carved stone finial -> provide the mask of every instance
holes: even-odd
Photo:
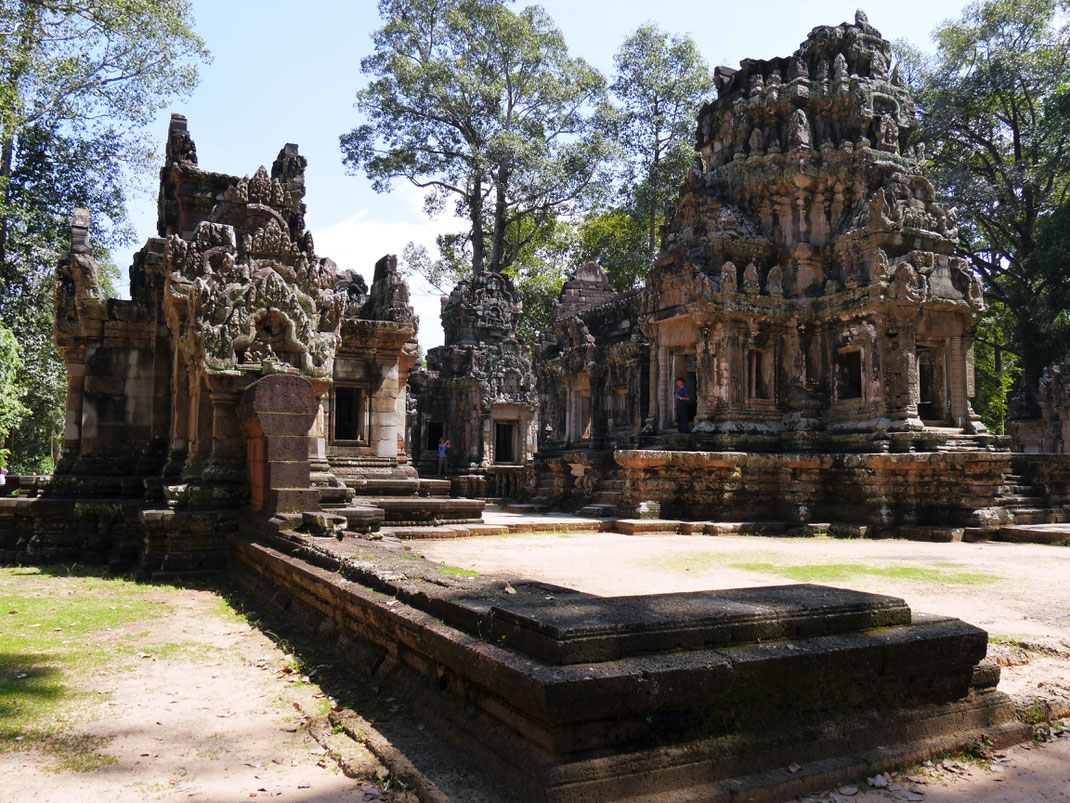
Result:
[[[758,271],[754,262],[750,262],[746,267],[743,274],[743,291],[752,294],[757,294],[760,288],[759,281]]]
[[[762,152],[764,145],[764,141],[761,129],[759,127],[755,127],[749,139],[750,154],[757,154]]]
[[[767,294],[773,297],[782,297],[784,292],[783,285],[783,268],[778,264],[772,267],[768,273],[766,279],[766,290]]]
[[[847,66],[846,59],[843,53],[838,53],[833,61],[832,72],[832,79],[835,81],[845,80],[847,76]]]
[[[898,125],[892,116],[886,113],[880,119],[878,133],[878,142],[880,149],[892,152],[898,152],[899,148],[898,140],[899,134],[899,129]]]
[[[801,108],[795,110],[791,116],[788,130],[789,148],[811,148],[811,128],[805,111]]]
[[[880,51],[875,51],[871,59],[870,68],[871,77],[875,79],[882,80],[887,79],[888,62]]]
[[[730,261],[726,261],[722,267],[720,277],[720,288],[722,292],[736,292],[738,282],[736,266]]]
[[[90,213],[88,209],[78,208],[73,211],[72,219],[71,232],[72,253],[88,253],[92,250],[89,241]]]

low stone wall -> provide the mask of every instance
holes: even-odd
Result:
[[[143,501],[116,499],[86,500],[44,497],[0,499],[0,563],[79,563],[105,566],[114,571],[132,570],[145,577],[222,571],[227,558],[226,533],[235,528],[241,511],[227,510],[183,511],[147,509]]]
[[[521,797],[537,801],[604,801],[670,794],[678,801],[739,799],[777,801],[985,738],[1000,746],[1025,737],[1029,730],[1015,721],[1011,702],[995,689],[999,668],[978,664],[986,650],[987,634],[958,620],[912,614],[901,600],[813,585],[605,599],[563,588],[506,576],[459,577],[439,572],[437,566],[373,543],[314,539],[248,517],[231,540],[230,574],[238,583],[322,639],[331,641],[350,665],[398,686],[421,714],[508,781]]]
[[[662,517],[722,521],[780,521],[803,524],[817,520],[867,525],[873,535],[895,535],[898,528],[930,525],[991,530],[1006,522],[1007,515],[1000,501],[1003,471],[1010,465],[1011,455],[1005,452],[959,452],[839,454],[759,454],[736,452],[698,452],[621,449],[614,456],[625,477],[624,504],[634,505],[644,501],[659,502]]]

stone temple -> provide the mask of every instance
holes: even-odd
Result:
[[[69,370],[63,454],[52,478],[20,479],[19,497],[0,499],[0,561],[94,561],[147,577],[221,571],[335,650],[347,666],[401,690],[425,719],[532,801],[781,800],[982,740],[997,747],[1030,737],[986,656],[987,633],[959,620],[914,612],[899,598],[805,585],[606,598],[509,575],[453,576],[407,552],[400,538],[502,531],[481,522],[486,498],[524,497],[526,506],[578,509],[623,532],[814,531],[951,540],[1013,534],[1035,522],[1065,520],[1070,499],[1070,454],[1011,455],[1003,438],[986,433],[971,409],[973,336],[984,305],[978,281],[955,254],[955,218],[926,179],[911,97],[890,61],[890,46],[859,12],[854,24],[816,27],[793,55],[717,71],[718,99],[697,112],[697,158],[644,287],[618,295],[598,264],[582,264],[562,289],[552,322],[532,351],[516,337],[521,298],[507,277],[489,273],[461,283],[442,304],[446,341],[417,369],[417,322],[393,256],[377,261],[371,284],[318,255],[304,223],[304,159],[293,144],[248,178],[202,170],[183,116],[173,115],[160,183],[158,232],[134,258],[130,300],[103,299],[82,209],[74,213],[71,251],[57,264],[55,339]],[[688,389],[683,433],[674,422],[676,378]],[[440,437],[453,444],[444,477],[434,477]]]
[[[926,174],[923,145],[911,143],[917,122],[911,94],[890,62],[890,46],[861,14],[855,24],[816,28],[793,56],[716,70],[718,98],[699,111],[696,144],[699,163],[684,186],[644,289],[617,297],[598,266],[582,266],[563,291],[555,322],[538,348],[541,427],[536,479],[540,501],[607,515],[631,515],[651,501],[672,518],[728,521],[831,522],[862,533],[928,538],[981,537],[1017,520],[1064,517],[1068,478],[1061,462],[1038,460],[1012,467],[1006,439],[988,434],[973,409],[973,337],[984,309],[980,281],[954,252],[957,242],[956,213],[939,202]],[[687,435],[677,434],[673,395],[679,377],[689,390]],[[1001,490],[1019,469],[1028,474],[1027,504]],[[1027,507],[1042,496],[1049,508]]]

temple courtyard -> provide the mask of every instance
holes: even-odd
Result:
[[[202,587],[138,584],[68,567],[4,569],[0,579],[7,637],[23,641],[4,645],[0,704],[5,706],[5,728],[23,728],[25,749],[0,754],[0,800],[147,799],[233,800],[265,797],[282,800],[507,800],[509,794],[421,721],[405,696],[336,670],[336,662],[297,632],[221,584]],[[731,535],[705,536],[579,532],[576,517],[515,516],[490,510],[486,516],[518,527],[510,534],[448,540],[383,541],[404,555],[411,551],[439,564],[452,581],[489,573],[519,576],[606,596],[810,582],[902,597],[914,611],[941,611],[989,631],[989,656],[1004,667],[1000,685],[1022,707],[1042,705],[1063,717],[1070,707],[1070,546],[989,542],[921,544],[909,541]],[[986,757],[953,756],[810,796],[811,800],[1066,801],[1070,784],[1070,731],[1055,725],[1055,740],[998,750]],[[91,612],[74,624],[65,615],[65,606]],[[32,684],[39,694],[29,694],[17,684]]]

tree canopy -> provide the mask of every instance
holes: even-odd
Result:
[[[381,0],[379,10],[386,24],[374,34],[374,52],[360,62],[372,81],[358,93],[356,105],[368,121],[340,138],[345,163],[351,171],[363,171],[380,193],[388,190],[396,178],[426,190],[425,207],[429,213],[441,211],[451,200],[456,215],[470,221],[465,241],[449,243],[466,254],[473,272],[507,270],[533,241],[593,185],[610,147],[595,114],[606,96],[603,77],[581,59],[571,57],[560,32],[541,8],[531,6],[515,14],[500,0]]]
[[[657,245],[657,223],[671,213],[682,181],[695,161],[694,144],[695,119],[700,106],[713,90],[713,78],[693,39],[689,35],[671,37],[651,22],[640,27],[621,45],[614,58],[616,76],[610,88],[619,105],[620,121],[620,141],[625,153],[624,195],[646,220],[649,258],[653,257]]]
[[[1054,265],[1046,255],[1054,254],[1053,235],[1048,235],[1046,250],[1040,252],[1043,230],[1053,225],[1057,211],[1067,203],[1070,186],[1070,97],[1066,77],[1070,61],[1070,30],[1066,23],[1066,4],[1057,0],[987,0],[968,6],[960,20],[946,22],[935,32],[938,53],[916,69],[916,92],[922,112],[921,137],[929,143],[934,171],[946,195],[959,211],[961,250],[982,277],[989,302],[1007,309],[1011,342],[1003,345],[1019,354],[1026,388],[1034,388],[1044,366],[1067,353],[1066,334],[1052,324],[1054,312],[1066,306],[1065,284],[1066,264]]]
[[[147,168],[153,150],[142,129],[157,110],[195,86],[197,63],[208,55],[194,28],[188,1],[181,0],[6,0],[0,3],[0,315],[19,342],[24,366],[17,379],[30,412],[7,440],[13,466],[22,471],[50,471],[53,441],[61,423],[66,382],[63,365],[52,344],[52,272],[59,255],[69,247],[70,217],[73,207],[93,209],[93,236],[105,286],[117,274],[108,251],[130,236],[125,224],[127,192],[133,173]]]

